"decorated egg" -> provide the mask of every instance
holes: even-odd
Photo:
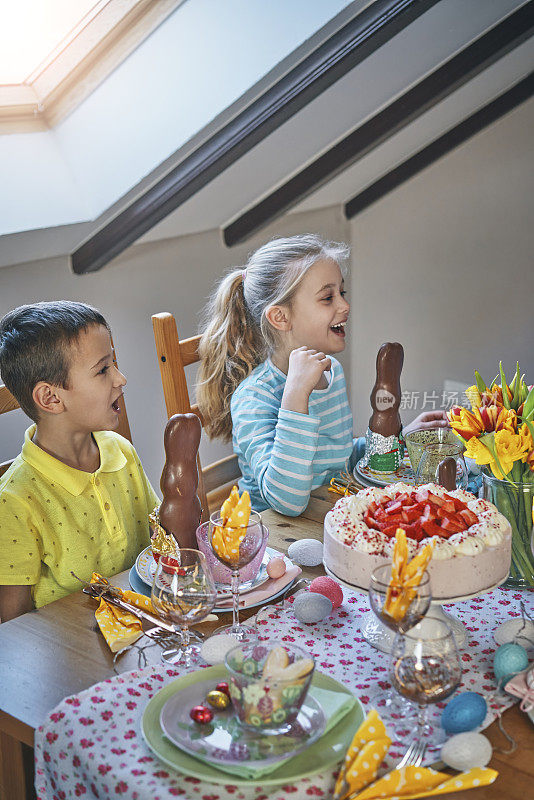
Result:
[[[197,705],[191,709],[189,716],[194,721],[199,724],[207,724],[211,722],[213,718],[213,711],[210,709],[202,705]]]
[[[488,739],[483,734],[472,732],[464,732],[453,736],[444,744],[441,750],[441,757],[445,764],[454,769],[463,772],[476,767],[485,767],[490,761],[492,754],[492,747]]]
[[[293,604],[293,610],[296,617],[300,622],[307,624],[319,622],[332,614],[333,606],[332,601],[323,595],[313,592],[304,592],[295,597]]]
[[[273,557],[268,563],[266,568],[267,574],[270,578],[275,579],[282,577],[286,571],[286,565],[283,557]]]
[[[487,712],[486,702],[482,696],[474,692],[466,691],[453,698],[447,705],[441,715],[441,724],[447,733],[452,733],[454,734],[472,730],[482,724]]]
[[[202,644],[200,652],[203,659],[209,664],[223,663],[226,653],[237,644],[234,637],[228,634],[215,634],[209,638]]]
[[[296,564],[303,566],[316,566],[322,563],[323,557],[323,543],[314,539],[302,539],[291,543],[288,549],[288,557]]]
[[[528,657],[524,648],[521,645],[510,642],[499,647],[495,654],[493,664],[495,678],[499,686],[504,686],[509,680],[528,666]]]
[[[230,702],[229,695],[224,692],[215,689],[210,691],[206,696],[206,699],[210,706],[218,710],[225,710],[229,706]]]
[[[333,579],[327,576],[321,576],[314,579],[311,583],[309,589],[313,592],[321,594],[331,600],[334,609],[338,608],[343,603],[343,592],[339,584]]]
[[[494,632],[493,636],[495,641],[499,646],[507,643],[515,643],[528,648],[534,639],[534,622],[520,617],[506,621],[498,626]]]

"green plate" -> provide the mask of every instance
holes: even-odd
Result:
[[[161,708],[173,694],[201,680],[213,680],[214,684],[226,677],[227,673],[226,668],[221,664],[188,674],[176,680],[158,692],[149,702],[143,715],[141,730],[146,743],[160,760],[180,773],[213,783],[243,786],[274,786],[279,784],[293,782],[333,767],[342,760],[356,730],[366,716],[357,698],[354,706],[331,731],[321,737],[305,751],[286,762],[275,771],[256,780],[245,779],[229,774],[198,760],[177,748],[164,737],[159,722]],[[339,692],[352,696],[350,690],[342,684],[329,676],[315,671],[312,682],[317,687]]]

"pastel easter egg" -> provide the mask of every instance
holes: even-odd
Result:
[[[464,732],[453,736],[441,747],[441,759],[450,767],[461,772],[477,767],[486,767],[490,760],[492,755],[492,747],[488,739],[483,734],[472,732]]]
[[[272,579],[276,579],[281,577],[285,574],[286,570],[286,565],[283,557],[275,557],[271,558],[266,567],[267,575]]]
[[[226,653],[236,645],[236,641],[234,637],[225,633],[211,636],[202,644],[200,652],[203,659],[209,664],[214,664],[223,663]]]
[[[486,702],[482,696],[474,692],[466,691],[450,700],[441,715],[441,724],[447,733],[452,733],[454,734],[472,730],[482,724],[487,712],[487,707]]]
[[[499,686],[504,686],[509,680],[528,666],[528,658],[526,650],[520,645],[510,642],[499,647],[495,653],[493,665],[495,678]]]
[[[291,543],[288,549],[288,557],[296,564],[303,566],[316,566],[322,563],[323,557],[323,543],[314,539],[302,539]]]
[[[333,579],[327,576],[319,576],[312,581],[309,588],[311,592],[316,592],[323,595],[331,600],[334,609],[338,608],[343,603],[343,592],[340,585]]]
[[[313,592],[304,592],[295,597],[293,604],[293,611],[297,619],[301,622],[306,624],[315,623],[321,621],[332,614],[333,606],[331,600],[321,594]]]

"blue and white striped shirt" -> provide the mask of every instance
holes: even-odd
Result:
[[[353,449],[352,426],[352,415],[348,402],[345,380],[341,364],[331,357],[330,381],[327,388],[311,391],[308,415],[280,408],[287,376],[268,360],[258,366],[236,389],[231,399],[231,410],[233,429],[233,447],[243,476],[239,483],[240,490],[250,493],[253,508],[260,511],[270,507],[283,514],[297,516],[307,507],[311,490],[326,483],[335,472],[343,468]]]

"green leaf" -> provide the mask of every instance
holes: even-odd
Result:
[[[516,411],[520,404],[519,400],[521,392],[521,386],[520,371],[519,362],[517,362],[516,372],[512,383],[511,387],[513,394],[511,405]]]
[[[478,391],[481,393],[487,390],[487,387],[480,374],[476,369],[474,372],[476,384]]]
[[[497,385],[499,375],[496,375],[492,381],[490,385],[491,390],[495,385]]]
[[[510,409],[510,402],[508,397],[508,393],[507,389],[508,389],[504,372],[502,365],[502,360],[499,364],[500,375],[501,379],[501,384],[503,400],[503,404],[506,409]]]
[[[522,418],[525,421],[531,419],[534,415],[534,386],[528,394],[524,402]]]
[[[530,433],[534,443],[534,423],[530,421],[523,419],[523,420],[527,426]]]

